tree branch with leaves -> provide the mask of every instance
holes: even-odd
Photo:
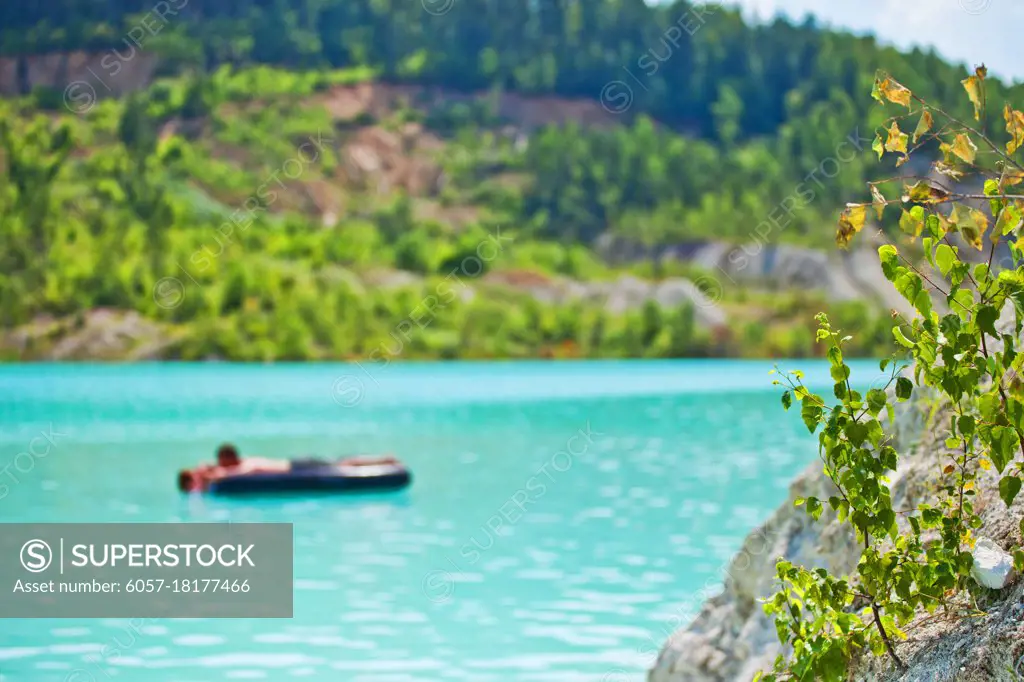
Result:
[[[817,434],[825,474],[838,492],[826,501],[811,498],[796,500],[817,521],[828,503],[839,522],[849,524],[863,547],[854,575],[841,577],[780,561],[776,566],[780,590],[764,604],[788,653],[777,658],[772,672],[757,675],[760,680],[845,680],[852,660],[865,652],[888,657],[900,671],[907,667],[895,648],[905,626],[921,611],[932,613],[966,591],[983,590],[970,579],[975,532],[983,525],[975,503],[980,472],[994,468],[999,475],[998,493],[1009,507],[1020,492],[1024,475],[1024,354],[1019,351],[1024,305],[1024,190],[1024,169],[1017,154],[1024,144],[1024,113],[1004,104],[1006,141],[1001,141],[922,99],[886,73],[878,73],[872,95],[881,104],[906,108],[877,131],[873,147],[880,160],[887,154],[897,155],[896,167],[903,166],[914,153],[937,152],[930,177],[902,176],[869,183],[871,202],[848,204],[840,216],[836,239],[843,248],[866,226],[871,210],[880,222],[890,207],[898,208],[900,237],[878,248],[883,274],[918,314],[892,327],[900,352],[880,365],[893,368],[886,390],[875,388],[863,395],[852,387],[842,348],[850,340],[820,315],[818,341],[828,342],[835,406],[806,388],[798,371],[774,382],[787,385],[781,401],[787,411],[797,400],[807,430]],[[893,424],[892,387],[896,401],[906,401],[923,388],[936,390],[951,414],[941,442],[948,452],[933,472],[938,496],[906,512],[893,510],[889,476],[899,467],[899,456],[879,417],[884,410]],[[986,119],[986,69],[982,66],[962,82],[978,123]],[[1001,246],[1009,250],[1012,267],[992,268],[993,256]],[[963,257],[962,248],[984,251],[987,237],[988,258],[973,264]],[[1008,305],[1015,313],[1008,329],[996,323]],[[983,193],[958,189],[970,180],[982,184]],[[934,272],[928,274],[910,253],[916,249]],[[903,132],[899,121],[917,117],[912,133]],[[1014,551],[1016,569],[1024,571],[1024,552]],[[909,378],[898,358],[914,360]],[[951,311],[943,316],[934,309],[942,299]]]

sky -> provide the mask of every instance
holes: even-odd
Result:
[[[820,24],[846,29],[859,34],[872,33],[881,41],[904,48],[913,46],[934,47],[939,54],[951,61],[964,63],[971,67],[983,61],[991,74],[1007,80],[1024,81],[1024,45],[1019,32],[1024,23],[1024,0],[724,0],[722,4],[740,7],[749,17],[770,20],[780,13],[800,22],[809,13],[815,16]]]

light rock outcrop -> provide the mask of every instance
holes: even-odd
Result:
[[[95,309],[81,314],[58,319],[42,316],[25,325],[5,334],[0,334],[0,349],[7,349],[22,360],[41,359],[65,361],[70,360],[149,360],[161,358],[178,340],[177,334],[167,326],[142,317],[138,312],[130,310]]]
[[[527,276],[523,273],[496,272],[487,276],[486,281],[513,286],[527,292],[540,302],[558,305],[579,301],[603,305],[608,312],[616,315],[640,308],[648,301],[653,301],[665,308],[675,308],[685,304],[692,304],[696,323],[708,329],[720,328],[727,323],[726,314],[718,304],[715,291],[705,292],[692,281],[682,278],[670,278],[657,282],[650,282],[626,275],[612,281],[599,281],[583,282],[561,277]]]
[[[833,253],[785,244],[768,243],[756,240],[742,245],[715,241],[664,246],[654,255],[659,258],[676,260],[697,266],[708,273],[716,288],[721,289],[737,286],[755,286],[773,289],[801,289],[822,291],[830,300],[842,301],[859,300],[872,301],[911,317],[914,313],[912,306],[896,292],[883,275],[875,247],[867,246],[844,252]],[[640,245],[626,243],[609,233],[599,238],[595,246],[605,257],[614,262],[626,262],[652,258],[651,254]]]

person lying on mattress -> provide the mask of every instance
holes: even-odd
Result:
[[[290,471],[291,462],[255,457],[247,458],[243,460],[240,456],[236,447],[230,444],[222,444],[217,451],[217,465],[207,470],[206,474],[215,476],[257,473],[278,473]]]

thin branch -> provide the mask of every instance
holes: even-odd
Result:
[[[945,203],[950,200],[961,199],[1001,199],[1024,200],[1024,195],[1008,194],[995,194],[989,195],[985,194],[963,193],[957,193],[955,194],[951,194],[950,197],[940,202],[929,202],[932,203]]]
[[[1004,152],[1002,148],[994,143],[984,132],[980,131],[958,119],[939,107],[928,103],[918,96],[911,93],[912,97],[919,102],[922,106],[927,107],[935,111],[961,126],[965,129],[975,133],[999,156],[1006,161],[1024,172],[1024,167]]]
[[[897,251],[898,257],[911,269],[931,285],[934,289],[948,298],[949,294],[933,282],[928,276],[923,273],[910,261]]]

